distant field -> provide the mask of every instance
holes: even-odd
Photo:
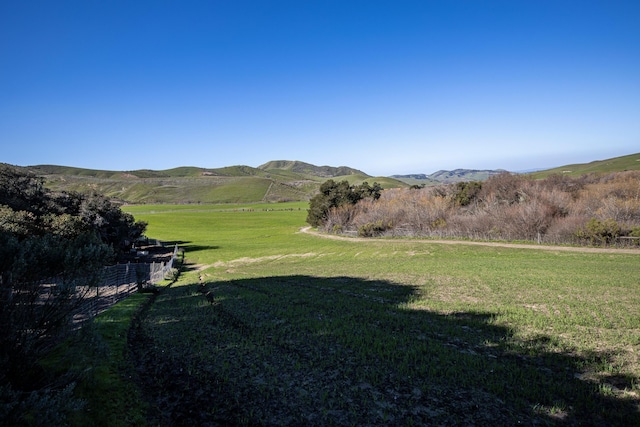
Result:
[[[155,424],[322,425],[408,425],[431,424],[501,425],[534,424],[639,425],[640,382],[640,277],[637,254],[605,254],[461,245],[442,245],[425,241],[335,241],[297,232],[305,225],[306,203],[268,205],[130,206],[124,209],[149,223],[148,236],[179,243],[186,251],[186,269],[178,283],[162,292],[141,320],[133,349],[144,396],[148,396]],[[213,293],[213,305],[202,295],[205,290]]]

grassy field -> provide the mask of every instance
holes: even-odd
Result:
[[[640,331],[640,254],[565,252],[561,251],[437,244],[429,241],[336,241],[298,232],[306,217],[306,203],[265,205],[133,206],[124,208],[149,224],[148,236],[179,243],[185,250],[186,263],[180,281],[159,294],[129,333],[130,356],[136,367],[135,379],[147,401],[152,425],[639,425]],[[204,294],[210,291],[214,301],[208,301]]]

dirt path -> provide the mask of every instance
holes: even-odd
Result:
[[[640,255],[640,249],[603,248],[583,247],[557,246],[494,242],[471,241],[455,240],[440,240],[422,239],[424,240],[396,238],[392,239],[351,237],[321,233],[312,229],[309,225],[300,229],[300,232],[317,236],[323,238],[356,242],[368,242],[372,241],[381,242],[410,242],[414,243],[419,242],[438,244],[459,245],[483,246],[528,249],[572,252],[595,253],[628,254],[633,254]]]

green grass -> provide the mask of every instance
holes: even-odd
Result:
[[[59,176],[53,175],[48,177],[47,186],[55,190],[69,190],[83,192],[99,190],[102,194],[135,203],[246,203],[262,201],[269,192],[275,201],[289,197],[296,199],[307,199],[310,192],[301,190],[295,193],[288,187],[283,187],[284,191],[280,194],[281,186],[277,185],[276,181],[266,178],[254,176],[243,176],[171,177],[138,179],[126,178],[101,178],[82,176]]]
[[[603,160],[600,160],[582,164],[577,164],[567,165],[547,170],[532,173],[527,175],[536,179],[545,178],[552,174],[561,174],[575,177],[590,173],[603,173],[620,172],[630,170],[640,170],[640,153],[629,155]]]
[[[134,294],[96,317],[93,323],[84,327],[80,334],[73,336],[58,346],[42,363],[45,368],[76,379],[75,396],[85,403],[82,410],[75,413],[69,421],[72,426],[121,426],[144,425],[147,406],[138,389],[131,380],[134,370],[129,357],[127,339],[134,317],[149,299],[151,294]]]
[[[640,333],[638,255],[586,253],[437,244],[427,241],[336,241],[298,232],[306,216],[305,204],[266,205],[134,206],[124,208],[149,224],[148,235],[181,244],[186,250],[185,270],[177,285],[161,293],[142,319],[132,351],[143,393],[148,399],[152,424],[194,423],[355,425],[468,424],[513,425],[517,423],[623,425],[638,423]],[[215,301],[211,305],[202,294],[212,290]]]

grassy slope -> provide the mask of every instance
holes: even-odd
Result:
[[[437,185],[442,184],[438,181],[429,179],[404,178],[398,178],[398,180],[412,186],[412,185],[425,186]]]
[[[575,164],[567,165],[547,170],[528,174],[534,178],[544,178],[552,174],[563,174],[571,176],[579,176],[591,172],[599,173],[618,172],[630,170],[640,170],[640,153],[581,164]]]
[[[317,176],[325,178],[330,176],[353,175],[367,175],[363,172],[346,166],[337,167],[325,166],[318,166],[299,161],[293,161],[281,160],[279,161],[271,161],[258,167],[259,169],[271,171],[289,171],[309,175]]]
[[[236,177],[176,178],[162,178],[130,179],[126,180],[85,178],[74,176],[48,176],[47,186],[55,190],[62,190],[83,192],[97,191],[110,197],[133,203],[217,203],[254,202],[262,200],[271,182],[267,179],[258,177]]]
[[[330,178],[337,182],[346,180],[348,182],[352,185],[358,185],[364,182],[368,182],[371,186],[375,181],[379,184],[384,188],[397,188],[408,187],[409,185],[399,180],[393,178],[383,177],[374,177],[362,175],[355,174],[351,175],[346,175]]]
[[[267,210],[270,206],[232,210],[217,206],[188,207],[134,206],[127,208],[139,219],[149,221],[149,235],[183,243],[190,267],[176,288],[162,294],[149,312],[141,330],[152,345],[137,348],[136,353],[147,369],[156,369],[156,376],[142,380],[154,403],[171,399],[157,419],[171,423],[178,414],[199,423],[206,420],[294,424],[299,422],[348,424],[402,422],[458,423],[483,421],[504,424],[559,421],[619,425],[637,422],[640,340],[640,298],[636,292],[638,255],[569,253],[533,250],[440,245],[427,242],[369,242],[333,241],[296,233],[306,215],[304,204],[277,205],[290,210]],[[196,289],[201,275],[216,297],[216,305],[210,306]]]
[[[73,337],[60,345],[41,363],[49,371],[69,375],[78,381],[74,394],[86,403],[81,410],[75,413],[69,421],[72,426],[120,427],[145,425],[146,405],[138,389],[131,379],[133,368],[127,357],[127,335],[135,315],[150,298],[150,294],[134,294],[98,316],[91,325],[86,325],[79,335]],[[33,425],[44,425],[39,422]]]
[[[131,203],[247,203],[292,201],[309,200],[326,178],[294,171],[286,168],[265,170],[244,166],[235,166],[213,169],[206,169],[191,167],[183,167],[160,171],[143,170],[123,172],[94,170],[48,165],[29,168],[35,173],[43,175],[47,180],[47,186],[52,189],[83,192],[94,191]],[[402,182],[388,178],[372,178],[365,175],[348,175],[334,179],[346,179],[355,185],[365,181],[378,182],[386,188],[404,186]]]

